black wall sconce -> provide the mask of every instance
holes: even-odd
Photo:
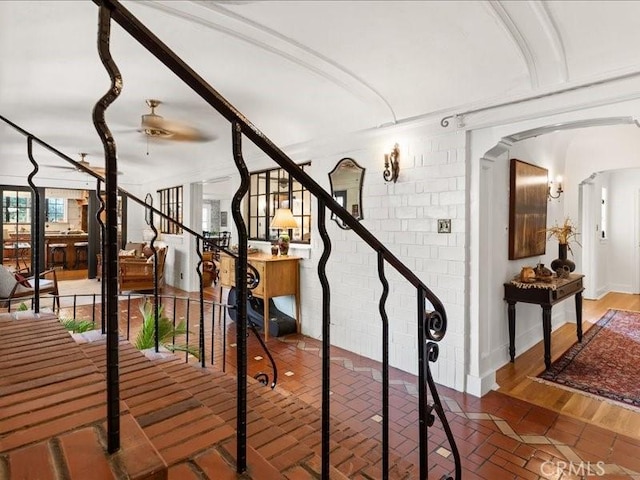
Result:
[[[548,187],[547,193],[549,201],[551,201],[551,199],[558,199],[561,195],[563,192],[562,177],[558,177],[557,182],[557,186],[555,190],[555,194],[551,192],[554,184],[553,181],[549,182]]]
[[[399,173],[399,157],[400,153],[399,146],[396,142],[393,149],[390,154],[385,154],[385,168],[383,172],[384,181],[388,182],[392,181],[396,183]]]

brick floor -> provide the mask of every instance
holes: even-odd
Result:
[[[606,473],[602,478],[639,479],[640,438],[629,438],[494,392],[479,399],[439,386],[446,413],[461,452],[464,479],[531,479],[554,478],[564,480],[581,477],[575,474],[576,468],[586,468],[588,462],[601,462]],[[318,478],[320,470],[320,435],[318,407],[320,403],[320,342],[294,334],[282,339],[272,338],[267,342],[279,368],[279,382],[274,392],[251,380],[249,391],[249,474],[255,478]],[[331,398],[332,468],[331,478],[381,479],[380,457],[381,425],[376,420],[381,413],[380,364],[337,348],[332,348]],[[161,369],[181,388],[190,393],[174,406],[156,400],[145,392],[145,380],[165,393],[171,390],[166,378],[155,369],[138,365],[133,351],[122,354],[122,388],[131,394],[132,410],[140,408],[141,424],[149,437],[162,438],[162,431],[177,422],[199,421],[207,410],[235,429],[235,380],[219,372],[199,371],[175,361],[166,361]],[[417,478],[418,455],[416,377],[391,368],[391,450],[392,478]],[[169,468],[170,478],[218,478],[205,472],[218,466],[232,469],[235,454],[234,437],[223,433],[214,449],[201,445],[187,445],[193,452],[174,452]],[[235,374],[235,326],[231,323],[225,327],[216,320],[213,325],[207,323],[207,352],[213,340],[215,369],[222,370],[223,351],[226,355],[226,373]],[[453,464],[448,443],[438,419],[429,434],[429,479],[452,473]],[[86,372],[46,383],[30,385],[41,394],[64,398],[65,388],[55,389],[58,381],[79,388],[79,379],[92,374]],[[272,371],[256,339],[249,335],[249,374]],[[11,455],[0,450],[0,476],[11,467]],[[48,332],[40,355],[43,361],[50,357],[45,346],[56,339],[55,332]],[[15,402],[8,406],[0,395],[0,406],[13,408],[11,417],[19,416],[20,411]],[[40,445],[34,456],[43,459],[42,443],[34,442],[26,446]],[[13,351],[20,352],[22,339],[15,336]],[[216,432],[214,422],[197,431]],[[21,389],[11,394],[30,402]],[[223,350],[221,333],[226,333],[229,342]],[[94,346],[96,358],[100,357],[98,346]],[[172,448],[169,440],[162,448]],[[155,405],[147,411],[142,405]]]

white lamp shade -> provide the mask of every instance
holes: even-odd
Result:
[[[287,229],[298,228],[298,225],[290,209],[286,208],[277,208],[272,221],[269,228],[276,229]]]

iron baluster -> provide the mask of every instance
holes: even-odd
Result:
[[[31,265],[34,275],[34,295],[33,306],[36,313],[40,312],[40,263],[39,259],[40,251],[40,235],[32,233],[40,226],[40,194],[33,180],[39,169],[39,167],[33,156],[33,136],[27,137],[27,144],[28,158],[33,166],[33,170],[28,176],[28,183],[31,188],[34,199],[34,207],[35,211],[33,224],[36,228],[32,227],[31,242],[34,247],[35,253],[35,260],[31,261],[36,265]],[[16,247],[19,245],[19,236],[16,239]],[[16,252],[18,251],[17,247]]]
[[[427,373],[427,385],[433,399],[433,404],[427,406],[427,412],[430,422],[429,426],[433,425],[435,418],[431,412],[435,411],[442,424],[444,430],[453,456],[455,469],[455,480],[460,480],[462,473],[460,452],[459,452],[438,393],[436,385],[432,377],[431,371],[428,363],[437,361],[439,350],[438,344],[428,341],[423,345],[424,353],[425,368]],[[441,480],[453,480],[452,476],[446,476]],[[431,321],[428,315],[425,321]]]
[[[383,288],[379,303],[379,310],[382,322],[382,423],[382,471],[383,479],[388,479],[389,465],[389,338],[388,317],[386,311],[385,306],[389,291],[389,285],[384,272],[384,258],[380,252],[378,252],[378,275]]]
[[[429,413],[427,411],[428,400],[426,394],[426,389],[425,354],[423,346],[426,339],[424,330],[425,322],[425,292],[420,286],[417,290],[418,340],[418,402],[419,424],[419,456],[420,460],[419,467],[419,476],[420,480],[427,480],[428,476],[428,437],[427,426]]]
[[[102,179],[98,178],[96,182],[96,196],[99,207],[96,212],[96,220],[99,226],[100,238],[101,266],[100,264],[101,289],[102,299],[106,298],[106,284],[105,277],[106,279],[105,264],[106,266],[105,257],[106,233],[105,225],[102,219],[102,214],[105,210],[105,202],[103,196],[101,195],[102,187]],[[101,331],[104,335],[106,330],[105,319],[106,313],[103,304],[101,311]],[[126,337],[129,338],[128,332]]]
[[[122,87],[122,79],[117,67],[110,54],[110,32],[111,12],[105,7],[99,7],[98,49],[100,58],[111,79],[111,86],[107,93],[97,102],[93,110],[93,122],[103,145],[105,155],[106,203],[106,259],[106,275],[102,282],[106,282],[107,326],[107,440],[109,454],[118,451],[120,447],[120,409],[118,342],[118,314],[117,293],[118,289],[117,268],[118,255],[117,234],[117,166],[116,145],[112,135],[105,121],[105,110],[120,94]]]
[[[318,229],[323,242],[323,252],[320,258],[317,269],[322,289],[322,316],[323,320],[322,331],[322,428],[322,476],[323,480],[329,480],[330,476],[330,288],[326,273],[326,267],[331,251],[331,242],[326,227],[326,217],[325,204],[323,200],[318,199]]]
[[[150,241],[150,248],[152,252],[153,260],[154,293],[154,325],[155,331],[154,335],[155,351],[159,352],[159,310],[158,287],[158,257],[157,250],[155,246],[155,242],[158,236],[158,231],[154,224],[153,210],[147,207],[145,210],[145,221],[153,233],[153,235]],[[153,207],[153,198],[150,193],[147,193],[145,197],[145,205],[148,207]]]
[[[232,122],[233,156],[241,178],[241,183],[232,200],[232,213],[238,232],[238,257],[235,263],[237,296],[236,298],[237,320],[236,324],[237,332],[237,455],[236,460],[238,473],[245,473],[247,466],[246,450],[247,436],[247,385],[246,381],[247,371],[247,300],[248,296],[247,279],[247,260],[248,238],[247,229],[241,212],[241,202],[248,191],[250,176],[242,155],[242,127],[238,121]]]
[[[204,292],[202,268],[203,264],[203,257],[201,249],[201,241],[198,236],[196,239],[196,252],[198,257],[198,261],[196,271],[199,278],[199,295],[200,323],[199,349],[200,353],[201,367],[205,368],[205,340],[204,305],[203,300]]]

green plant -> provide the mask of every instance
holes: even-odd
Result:
[[[73,333],[81,333],[94,329],[94,323],[88,320],[67,319],[61,318],[60,320],[64,327],[69,331]]]
[[[176,344],[172,343],[175,337],[187,333],[186,323],[182,319],[178,324],[174,326],[171,320],[163,314],[164,306],[160,305],[158,309],[158,343],[172,352],[179,351],[187,352],[197,358],[199,358],[199,351],[192,346]],[[135,341],[135,347],[140,350],[149,349],[155,347],[155,314],[153,305],[150,301],[146,300],[140,305],[139,309],[143,317],[143,322],[141,330],[139,331]]]
[[[23,302],[22,302],[18,305],[17,310],[18,311],[26,311],[28,310],[28,306]]]

